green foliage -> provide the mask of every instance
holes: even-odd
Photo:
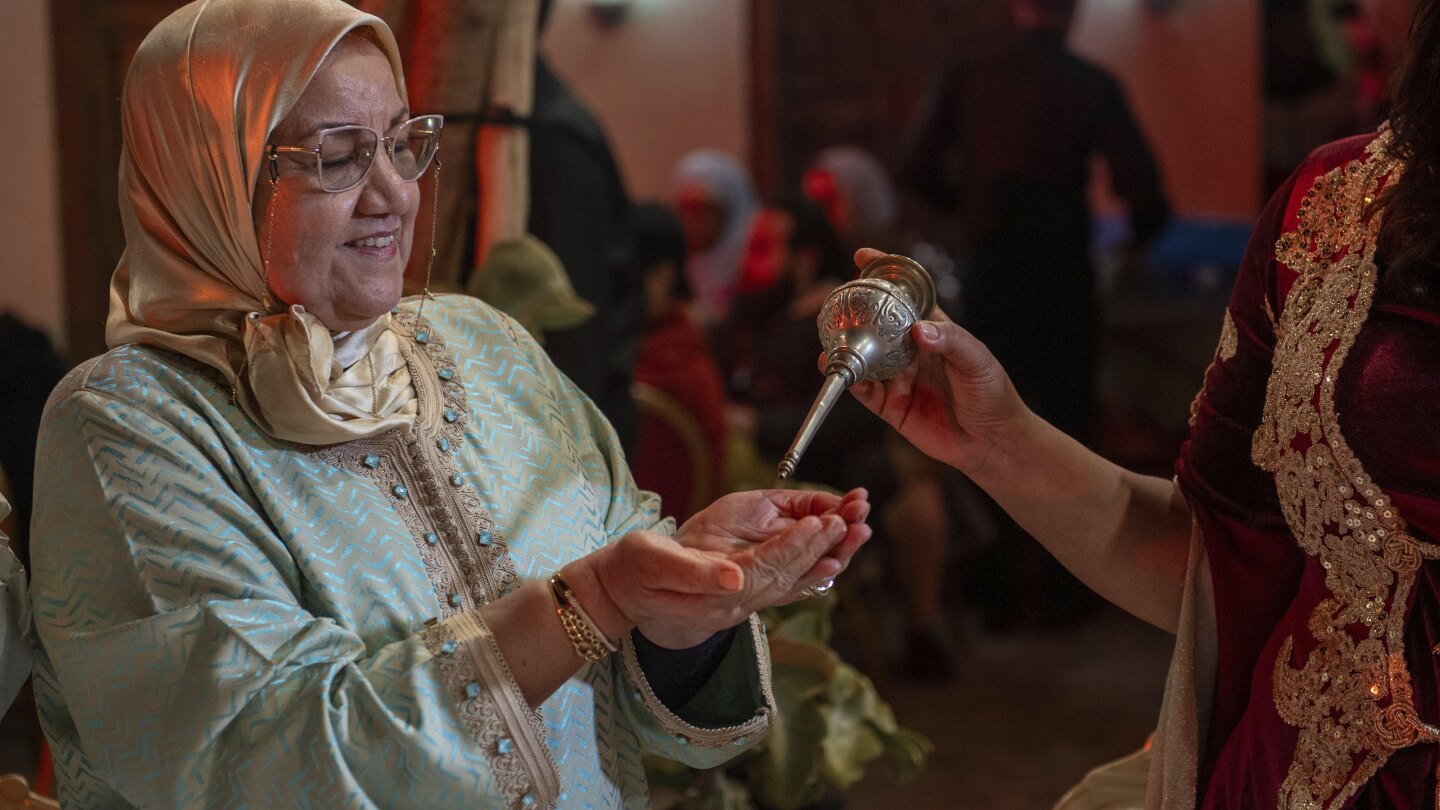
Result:
[[[869,763],[883,756],[901,780],[909,779],[922,769],[932,745],[923,736],[899,726],[889,705],[882,700],[867,677],[841,660],[829,645],[831,616],[836,596],[807,600],[761,612],[771,650],[773,684],[778,711],[766,742],[740,760],[720,769],[697,772],[677,763],[656,758],[646,759],[656,810],[755,810],[757,805],[776,810],[794,810],[832,793],[841,792],[862,778]]]

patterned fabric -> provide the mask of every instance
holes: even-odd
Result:
[[[34,542],[37,696],[55,757],[61,800],[68,806],[502,807],[639,808],[649,804],[640,757],[645,750],[703,767],[717,765],[764,735],[772,708],[767,655],[755,622],[744,629],[715,678],[680,715],[716,720],[703,728],[690,725],[656,701],[630,650],[583,668],[535,713],[526,709],[477,608],[636,527],[670,530],[653,496],[635,489],[608,424],[511,320],[473,299],[443,295],[416,318],[417,300],[404,301],[395,319],[417,348],[407,351],[413,370],[429,365],[442,389],[419,385],[420,415],[413,430],[325,448],[306,448],[266,437],[237,409],[215,371],[154,347],[123,346],[81,366],[62,383],[48,407],[40,441]]]
[[[1215,603],[1214,687],[1201,693],[1198,793],[1167,807],[1276,807],[1305,809],[1437,807],[1437,720],[1440,716],[1440,581],[1434,560],[1440,556],[1440,487],[1434,474],[1440,419],[1434,370],[1440,362],[1440,313],[1396,301],[1385,292],[1383,263],[1375,261],[1377,219],[1369,208],[1379,191],[1399,174],[1381,135],[1336,142],[1316,151],[1275,196],[1260,220],[1237,279],[1220,350],[1208,374],[1176,475],[1201,530]]]

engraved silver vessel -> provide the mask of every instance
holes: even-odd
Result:
[[[931,277],[920,264],[904,256],[885,255],[867,264],[858,278],[836,288],[826,300],[816,321],[821,344],[825,352],[825,383],[780,464],[777,472],[781,479],[792,476],[800,459],[843,391],[859,381],[889,379],[908,367],[918,353],[910,333],[911,325],[927,316],[936,303],[936,291]]]

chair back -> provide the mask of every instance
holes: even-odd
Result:
[[[716,495],[709,446],[699,420],[675,398],[657,387],[636,381],[631,387],[632,397],[637,407],[639,422],[636,451],[631,465],[639,484],[660,494],[665,510],[682,521],[706,506]]]
[[[58,801],[33,792],[27,780],[18,774],[8,774],[0,777],[0,810],[58,810],[61,806]]]

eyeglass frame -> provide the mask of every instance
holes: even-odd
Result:
[[[344,188],[332,190],[324,188],[322,169],[323,159],[320,153],[321,145],[327,134],[344,130],[364,130],[374,135],[378,146],[382,146],[394,169],[394,146],[397,136],[384,136],[372,127],[356,124],[348,124],[340,126],[321,129],[315,135],[318,145],[312,148],[271,144],[267,146],[266,151],[272,184],[277,183],[279,178],[278,158],[280,153],[299,153],[313,156],[317,183],[321,190],[333,194],[348,192],[364,183],[373,167],[379,150],[372,154],[370,161],[361,175],[354,183]],[[400,178],[406,182],[417,182],[428,170],[432,164],[438,165],[440,146],[439,140],[444,123],[444,116],[437,114],[424,114],[410,118],[396,126],[397,131],[420,120],[429,118],[438,119],[440,125],[435,128],[436,142],[434,153],[413,179]]]

